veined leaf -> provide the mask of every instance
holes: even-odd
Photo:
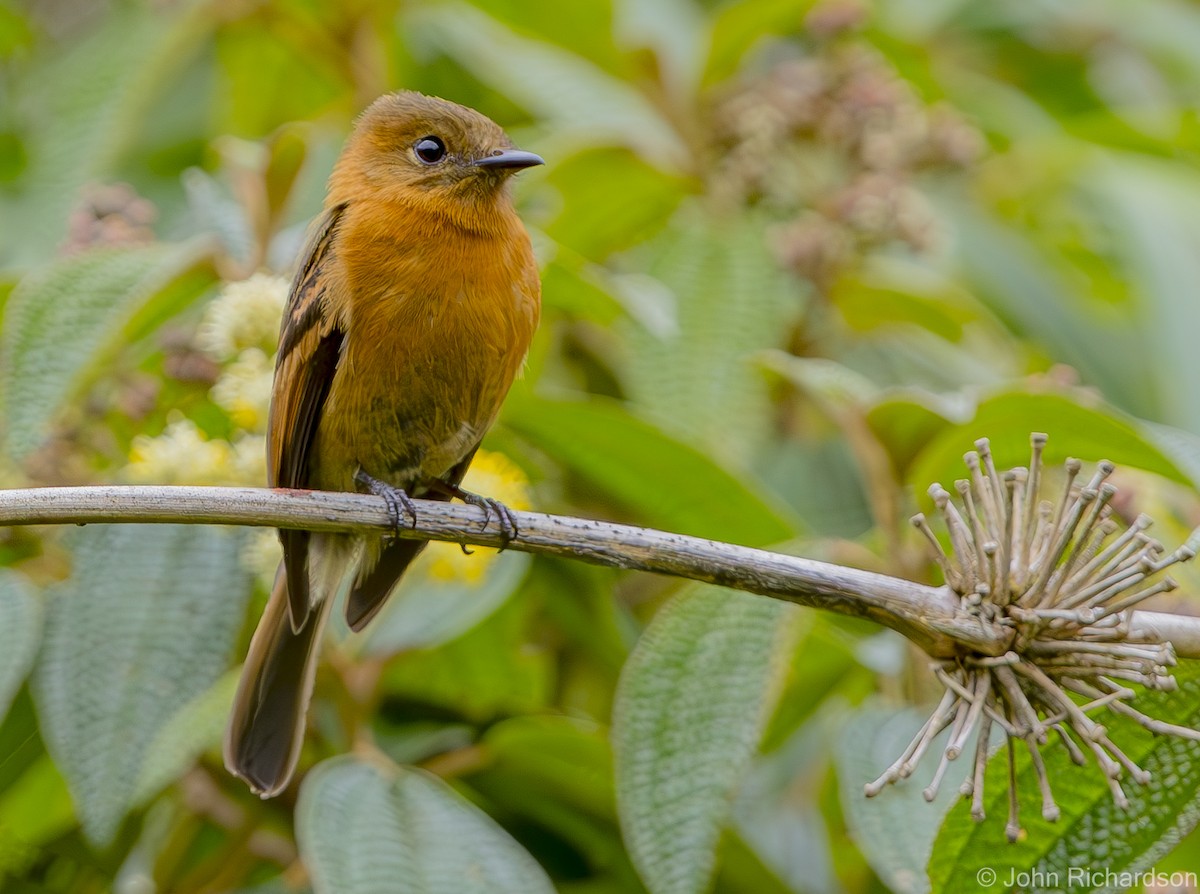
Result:
[[[1097,765],[1076,766],[1058,740],[1041,751],[1061,815],[1057,824],[1042,820],[1037,780],[1027,753],[1019,757],[1017,785],[1020,796],[1020,817],[1025,833],[1015,845],[1006,843],[1008,760],[1003,751],[992,758],[987,768],[985,808],[988,819],[976,824],[969,816],[969,803],[963,800],[950,810],[935,842],[928,872],[934,891],[1007,891],[1005,881],[1017,873],[1027,873],[1032,882],[1025,890],[1042,894],[1065,890],[1084,892],[1128,887],[1108,881],[1106,873],[1144,872],[1200,822],[1200,743],[1149,733],[1129,718],[1108,711],[1102,718],[1110,738],[1152,778],[1145,786],[1123,777],[1121,783],[1130,803],[1126,811],[1116,806]],[[1143,713],[1195,728],[1200,725],[1200,661],[1183,661],[1174,669],[1178,692],[1140,692],[1134,706]],[[981,881],[984,869],[992,870],[992,885]]]
[[[176,779],[206,751],[219,745],[230,713],[240,673],[239,668],[228,672],[207,689],[186,702],[180,704],[174,714],[159,728],[143,758],[133,799],[135,805],[143,804]]]
[[[799,615],[794,608],[777,601],[716,588],[693,586],[664,606],[643,634],[622,673],[614,709],[613,738],[619,813],[624,837],[636,868],[652,894],[696,894],[705,890],[715,869],[717,844],[728,819],[736,787],[747,771],[780,690]]]
[[[698,208],[689,208],[677,216],[670,229],[644,248],[650,260],[645,272],[660,281],[674,298],[674,329],[659,332],[632,322],[623,329],[628,347],[626,379],[632,401],[668,431],[699,442],[711,453],[746,467],[768,432],[772,415],[767,381],[755,363],[758,351],[784,347],[789,324],[798,318],[802,305],[799,286],[776,265],[767,248],[763,221],[750,214],[722,221]]]
[[[214,280],[207,243],[195,242],[178,245],[159,244],[135,248],[97,249],[65,259],[39,273],[27,277],[17,287],[7,304],[0,371],[7,421],[6,441],[9,452],[19,459],[37,447],[63,406],[77,396],[98,375],[123,345],[149,331],[200,294]]]
[[[0,722],[5,717],[14,696],[23,682],[33,662],[40,642],[42,627],[42,606],[24,577],[8,569],[0,569]]]
[[[226,668],[233,641],[242,622],[250,585],[238,562],[241,539],[235,531],[207,526],[88,526],[70,535],[74,561],[73,576],[50,591],[45,640],[33,687],[46,745],[68,781],[86,835],[100,846],[109,843],[140,793],[139,781],[155,740],[183,705],[206,691]]]
[[[351,892],[362,894],[553,894],[554,888],[539,865],[504,830],[439,779],[417,770],[369,765],[349,756],[319,764],[304,781],[296,814],[297,842],[312,875],[316,894]]]

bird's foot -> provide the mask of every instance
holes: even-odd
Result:
[[[515,513],[503,503],[493,498],[480,495],[443,482],[438,482],[432,487],[447,496],[458,499],[465,503],[481,508],[484,513],[484,528],[494,517],[500,527],[501,543],[499,548],[501,551],[518,536],[519,530]]]
[[[387,506],[388,515],[393,529],[398,530],[406,515],[410,521],[409,527],[415,528],[417,524],[416,506],[410,496],[401,488],[395,487],[359,469],[355,474],[355,481],[372,494],[383,498]]]

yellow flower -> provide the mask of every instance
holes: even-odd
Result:
[[[531,494],[528,479],[520,468],[503,454],[480,450],[477,454],[462,483],[463,489],[494,498],[514,510],[528,510],[531,506]],[[494,548],[476,547],[471,555],[463,553],[458,544],[434,541],[430,544],[425,557],[426,574],[434,580],[449,583],[459,582],[475,585],[483,580],[491,562],[498,553]]]
[[[243,349],[232,363],[224,369],[209,392],[212,400],[226,411],[236,426],[247,432],[263,432],[266,428],[272,389],[273,365],[265,352],[258,348],[253,347]]]
[[[191,420],[176,414],[161,435],[154,437],[140,435],[134,438],[125,475],[129,480],[146,483],[211,485],[229,483],[232,472],[232,447],[228,442],[220,439],[208,440]]]
[[[268,351],[274,350],[289,286],[288,281],[278,276],[258,273],[243,281],[228,283],[217,297],[209,304],[197,334],[197,344],[217,361],[225,361],[248,348],[256,347]]]

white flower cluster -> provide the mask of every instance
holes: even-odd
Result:
[[[260,273],[239,282],[229,283],[209,305],[197,334],[197,342],[200,348],[220,362],[228,361],[247,348],[257,348],[270,352],[274,351],[289,287],[288,281],[278,276]]]

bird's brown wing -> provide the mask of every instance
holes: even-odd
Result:
[[[326,292],[336,285],[331,281],[336,253],[336,232],[344,207],[340,205],[327,210],[314,227],[287,301],[277,357],[268,433],[268,469],[271,486],[302,489],[310,486],[310,455],[321,414],[339,360],[344,334],[328,309]],[[309,533],[297,530],[281,530],[290,620],[293,630],[299,633],[311,611],[307,566]]]

